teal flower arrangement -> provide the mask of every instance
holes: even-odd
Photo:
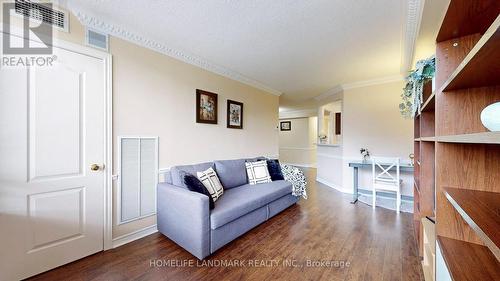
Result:
[[[423,102],[423,86],[426,81],[430,80],[434,77],[435,73],[435,57],[433,56],[423,60],[419,60],[416,64],[416,69],[411,71],[409,75],[405,79],[407,83],[403,89],[403,93],[401,95],[402,101],[399,106],[400,111],[402,115],[406,118],[414,118],[417,113],[420,112],[421,106]]]

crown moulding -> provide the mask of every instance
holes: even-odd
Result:
[[[155,51],[168,56],[172,57],[181,61],[198,67],[225,77],[242,83],[256,88],[277,96],[279,96],[283,93],[279,91],[229,69],[209,62],[197,56],[187,54],[178,50],[173,49],[161,43],[128,31],[121,27],[103,21],[80,11],[72,11],[80,22],[83,25],[108,34],[124,40],[132,42],[138,45]]]
[[[420,24],[422,19],[424,4],[424,0],[407,0],[405,8],[405,17],[403,23],[403,30],[401,38],[401,52],[400,75],[390,76],[344,84],[338,85],[325,92],[313,98],[318,101],[332,96],[345,90],[393,82],[403,80],[403,76],[406,76],[408,71],[410,70],[414,55],[416,42],[420,28]]]
[[[279,112],[279,119],[289,119],[300,118],[317,116],[318,112],[318,108],[306,108],[308,109],[303,109],[291,110]]]
[[[394,75],[392,76],[381,77],[374,79],[359,81],[351,83],[342,84],[332,88],[324,93],[313,98],[318,101],[319,101],[329,97],[347,90],[365,87],[383,84],[401,81],[403,81],[403,77],[400,75]]]
[[[412,66],[413,59],[415,50],[415,46],[420,28],[423,12],[424,4],[424,0],[407,0],[407,3],[405,12],[405,16],[403,24],[403,29],[401,41],[401,68],[400,70],[402,75],[406,75]]]

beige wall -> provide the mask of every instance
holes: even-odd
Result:
[[[347,165],[352,161],[361,161],[360,148],[368,148],[372,156],[401,157],[401,161],[409,161],[409,154],[413,152],[413,122],[402,117],[399,112],[400,95],[405,82],[400,81],[345,90],[333,96],[317,102],[316,106],[320,107],[331,102],[342,101],[342,141],[340,146],[330,147],[318,147],[317,154],[317,179],[343,192],[351,193],[353,185],[353,170]],[[361,169],[359,175],[359,188],[371,189],[371,169]],[[403,173],[403,195],[413,196],[413,177],[411,173]],[[297,109],[301,105],[295,105]]]
[[[315,166],[316,162],[316,146],[315,148],[317,129],[317,117],[307,117],[303,118],[285,119],[280,119],[280,121],[291,121],[291,131],[279,131],[279,158],[281,162],[286,163],[304,166]]]
[[[113,57],[113,148],[114,168],[112,173],[117,174],[117,137],[129,135],[159,136],[159,168],[166,168],[179,164],[186,164],[219,159],[259,156],[278,156],[278,115],[279,97],[238,82],[179,61],[164,55],[117,38],[110,36],[110,52]],[[218,125],[200,124],[195,123],[195,92],[197,88],[218,93]],[[226,128],[226,99],[236,100],[244,103],[244,130]],[[85,41],[85,28],[70,13],[70,33],[55,31],[54,37],[83,46]],[[113,238],[156,224],[155,215],[144,219],[113,227]],[[114,207],[116,200],[116,183],[114,183]]]
[[[112,38],[110,43],[113,60],[114,99],[113,106],[113,131],[114,141],[120,135],[138,135],[159,136],[160,168],[166,168],[174,165],[194,163],[219,159],[259,156],[278,156],[278,135],[276,126],[278,122],[278,97],[234,81],[116,38]],[[218,125],[200,124],[195,123],[195,90],[198,88],[218,93]],[[244,102],[244,130],[226,128],[226,99]],[[144,222],[133,222],[128,225],[122,225],[114,228],[114,236],[119,236],[144,226]],[[149,218],[145,224],[154,223],[154,218]],[[118,155],[114,152],[115,168]]]
[[[352,89],[344,91],[343,100],[343,152],[344,166],[343,187],[350,191],[352,187],[352,168],[347,167],[350,160],[361,160],[359,148],[367,148],[372,156],[393,157],[401,157],[402,161],[409,161],[409,154],[413,152],[413,120],[405,119],[399,113],[400,94],[404,85],[403,81]],[[371,188],[371,170],[361,170],[359,187]],[[413,195],[412,180],[412,174],[404,174],[403,195]]]

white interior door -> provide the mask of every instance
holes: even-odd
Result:
[[[72,51],[54,47],[54,53],[57,57],[53,67],[0,68],[0,276],[0,280],[12,280],[28,277],[94,253],[103,250],[104,201],[105,179],[104,167],[105,159],[105,96],[105,65],[104,60]],[[98,170],[91,170],[92,164],[98,164]]]

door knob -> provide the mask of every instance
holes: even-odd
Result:
[[[95,171],[97,171],[103,168],[104,164],[101,168],[101,166],[97,164],[91,164],[90,166],[90,170]]]

